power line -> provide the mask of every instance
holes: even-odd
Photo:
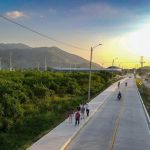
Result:
[[[10,22],[18,26],[20,26],[20,27],[32,32],[36,34],[38,34],[38,35],[51,40],[66,46],[68,46],[76,49],[85,50],[84,48],[77,47],[77,46],[64,42],[56,39],[44,34],[33,29],[21,24],[6,17],[0,14],[0,17],[8,21],[9,22]]]
[[[139,61],[130,62],[128,61],[119,61],[117,62],[116,60],[115,64],[118,63],[116,64],[123,63],[139,63]],[[112,65],[112,61],[105,61],[105,60],[101,62],[106,63],[111,63]]]

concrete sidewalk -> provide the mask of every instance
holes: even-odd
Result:
[[[92,117],[97,111],[108,99],[111,95],[116,89],[117,87],[117,83],[115,83],[112,85],[96,97],[90,102],[89,103],[90,113],[89,117],[87,117],[84,119],[82,119],[79,126],[74,126],[74,120],[73,123],[69,123],[69,119],[68,118],[55,128],[47,134],[44,136],[39,140],[28,148],[28,150],[64,150],[65,148],[73,139],[81,129],[81,128],[85,126]],[[127,79],[122,79],[121,82],[122,82]]]

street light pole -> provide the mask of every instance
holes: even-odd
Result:
[[[114,66],[114,61],[119,58],[116,58],[118,57],[114,58],[112,62],[112,66]]]
[[[89,81],[88,94],[88,102],[90,100],[90,96],[91,86],[91,75],[92,63],[93,49],[103,44],[99,44],[99,45],[92,47],[91,48],[90,58],[89,71]]]
[[[12,71],[13,70],[12,67],[12,53],[10,51],[9,56],[9,70]]]
[[[90,60],[90,64],[89,68],[90,66],[89,70],[90,68],[89,73],[89,82],[88,95],[88,102],[90,100],[90,96],[91,82],[91,72],[92,62],[93,48],[91,46],[91,51]]]
[[[2,65],[1,61],[1,57],[0,56],[0,70],[2,70],[2,66],[1,65]]]

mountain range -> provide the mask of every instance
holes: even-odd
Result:
[[[25,69],[37,68],[38,64],[40,68],[44,68],[45,64],[45,60],[46,58],[47,67],[51,68],[56,67],[60,67],[67,68],[71,67],[84,68],[88,68],[89,66],[89,61],[79,56],[72,54],[69,53],[57,47],[40,47],[34,48],[24,44],[19,43],[15,44],[9,44],[1,43],[0,46],[0,51],[1,65],[2,69],[8,69],[10,65],[10,56],[11,58],[12,66],[13,68],[22,69],[24,68]],[[101,68],[101,66],[99,64],[93,63],[92,64],[92,68]]]

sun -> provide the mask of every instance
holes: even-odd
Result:
[[[146,25],[141,29],[133,33],[131,33],[127,36],[126,41],[126,46],[134,52],[132,53],[136,53],[134,54],[147,57],[150,57],[150,24],[148,25]]]

